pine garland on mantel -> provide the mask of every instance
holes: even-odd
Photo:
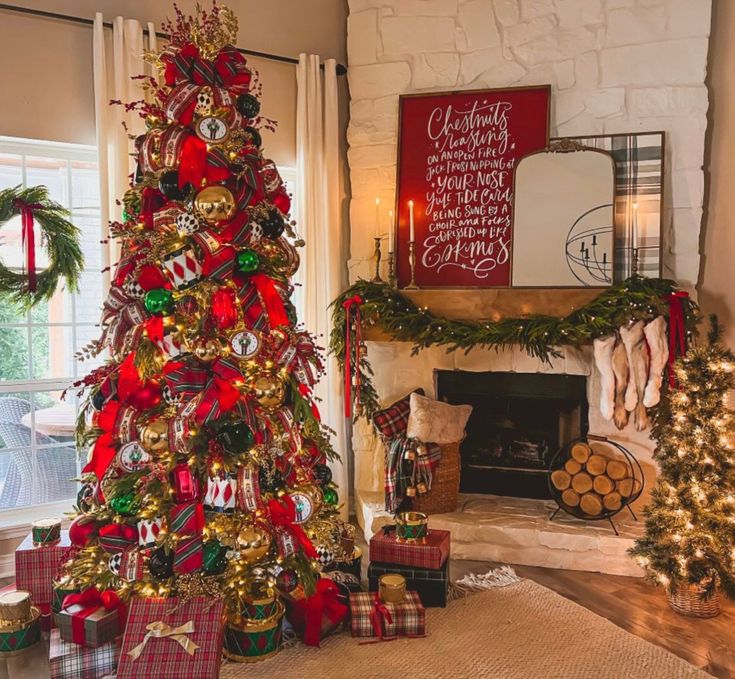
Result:
[[[594,338],[609,334],[631,320],[650,320],[662,314],[668,317],[669,296],[679,289],[673,280],[635,276],[604,290],[598,297],[562,318],[544,315],[533,315],[497,320],[458,320],[435,315],[425,307],[419,307],[399,290],[387,284],[360,280],[343,292],[332,304],[332,328],[330,336],[330,349],[344,371],[346,342],[344,301],[357,297],[361,299],[360,309],[363,325],[379,327],[396,340],[413,343],[412,355],[430,346],[445,346],[448,353],[461,349],[466,353],[476,347],[500,349],[517,344],[530,355],[548,362],[560,354],[559,347],[565,345],[578,346],[591,342]],[[359,378],[355,380],[358,402],[362,404],[361,414],[368,418],[380,407],[378,395],[372,383],[373,372],[365,353],[361,352],[359,359]],[[694,333],[697,320],[698,306],[687,297],[681,300],[688,334]],[[355,365],[357,341],[351,344],[351,366]]]

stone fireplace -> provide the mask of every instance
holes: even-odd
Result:
[[[435,374],[435,391],[437,399],[453,404],[468,404],[474,407],[466,428],[467,435],[461,446],[462,473],[460,491],[464,493],[476,493],[545,499],[550,497],[547,480],[547,471],[552,458],[561,447],[589,431],[586,377],[581,375],[505,372],[484,372],[437,370]]]
[[[529,356],[516,346],[502,350],[475,348],[467,353],[431,347],[412,356],[410,343],[376,339],[367,342],[368,357],[375,371],[374,384],[384,404],[391,403],[419,386],[430,396],[443,397],[452,402],[472,402],[472,391],[504,393],[505,405],[513,415],[534,409],[554,416],[527,417],[524,427],[556,421],[547,435],[550,444],[586,431],[611,437],[632,451],[643,467],[648,491],[657,473],[652,457],[653,445],[648,431],[636,432],[630,424],[623,432],[601,418],[598,405],[600,392],[599,375],[593,365],[591,347],[560,349],[560,355],[548,363]],[[607,522],[582,521],[561,513],[549,521],[555,503],[523,488],[493,480],[494,485],[476,486],[477,469],[466,470],[469,460],[463,461],[462,488],[457,512],[431,516],[431,526],[451,530],[453,557],[632,575],[642,575],[638,566],[625,552],[643,529],[627,512],[616,517],[618,537]],[[383,447],[368,424],[361,420],[354,425],[352,442],[355,455],[354,499],[357,519],[368,537],[392,519],[383,506]],[[488,430],[479,429],[476,435],[483,449]],[[647,490],[632,508],[638,513],[647,496]],[[490,399],[485,406],[497,405],[498,399]],[[508,470],[491,469],[507,475]]]

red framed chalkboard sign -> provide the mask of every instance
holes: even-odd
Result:
[[[415,282],[420,287],[509,287],[511,282],[512,215],[514,167],[519,158],[548,146],[550,85],[511,88],[404,95],[399,100],[398,172],[396,198],[396,273],[399,287],[407,287],[411,280],[409,245],[411,238],[410,212],[413,211],[413,236],[415,251]]]

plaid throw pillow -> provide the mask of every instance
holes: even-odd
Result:
[[[389,441],[399,436],[405,436],[407,429],[410,412],[410,393],[403,398],[397,401],[388,407],[375,413],[373,417],[373,422],[379,433]],[[416,389],[413,393],[424,395],[424,389]]]

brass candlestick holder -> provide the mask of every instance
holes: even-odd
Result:
[[[393,251],[389,251],[388,256],[388,264],[389,268],[388,275],[388,281],[390,286],[395,288],[397,285],[396,264],[395,259],[395,254]]]
[[[374,249],[375,271],[373,278],[372,277],[371,282],[384,282],[380,274],[380,268],[382,256],[381,247],[381,237],[376,236],[374,239],[375,244]]]
[[[416,282],[415,277],[416,256],[415,249],[415,242],[410,240],[408,244],[409,248],[409,260],[411,277],[408,285],[403,289],[410,290],[418,290],[419,288]]]
[[[639,260],[639,250],[637,246],[633,246],[631,254],[631,276],[633,277],[638,276]]]

